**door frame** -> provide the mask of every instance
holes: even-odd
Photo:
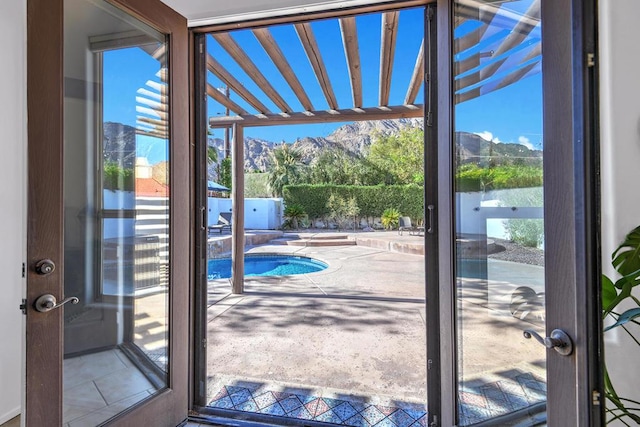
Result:
[[[545,201],[544,205],[545,235],[554,237],[545,241],[547,336],[556,328],[564,329],[573,339],[576,346],[573,355],[566,357],[547,349],[548,389],[547,422],[551,425],[601,425],[604,415],[602,368],[602,334],[600,293],[599,206],[597,105],[597,67],[595,63],[597,32],[595,0],[542,0],[542,40],[545,58],[543,62],[543,101]],[[429,287],[439,309],[428,313],[429,332],[437,330],[438,337],[430,337],[428,349],[429,371],[429,422],[446,426],[457,425],[457,369],[455,259],[455,224],[453,169],[453,42],[453,0],[437,0],[438,48],[438,126],[438,171],[428,179],[438,179],[438,193],[436,241],[439,256],[438,271],[427,271]]]
[[[63,115],[64,92],[63,47],[64,43],[63,0],[27,0],[28,172],[29,187],[28,196],[26,335],[26,397],[23,415],[27,426],[61,425],[63,418],[63,308],[40,314],[33,307],[34,299],[45,293],[51,293],[60,300],[64,297],[63,222]],[[191,171],[189,88],[189,65],[187,20],[158,0],[106,0],[112,4],[169,36],[169,63],[171,68],[169,97],[172,108],[170,128],[170,266],[169,345],[170,363],[168,389],[119,415],[115,421],[129,425],[143,425],[174,426],[186,419],[189,405],[188,393],[189,365],[189,297],[193,282],[193,269],[191,261],[193,234]],[[35,262],[50,257],[57,265],[56,271],[46,276],[35,274]]]

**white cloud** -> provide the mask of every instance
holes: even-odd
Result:
[[[496,143],[500,143],[502,142],[489,131],[484,131],[482,132],[476,132],[475,134],[488,141],[490,141]]]
[[[518,141],[518,143],[525,146],[531,150],[535,150],[534,146],[527,137],[523,136],[519,136]]]

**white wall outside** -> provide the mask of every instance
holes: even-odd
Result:
[[[637,24],[637,17],[640,13],[640,3],[636,0],[603,0],[599,3],[600,11],[600,78],[601,114],[602,251],[603,269],[605,274],[612,276],[614,272],[610,264],[611,254],[629,231],[640,224],[640,199],[636,185],[640,180],[640,80],[637,73],[640,62],[638,43],[640,36],[640,29]],[[640,361],[640,348],[623,334],[612,331],[605,334],[605,355],[614,386],[621,396],[640,400],[638,359]]]
[[[278,198],[247,198],[244,200],[245,224],[245,229],[261,230],[276,229],[282,225],[282,199]],[[231,198],[220,198],[208,197],[208,225],[216,225],[220,212],[231,212]]]
[[[22,277],[21,266],[25,259],[26,241],[25,227],[26,209],[26,121],[26,0],[0,1],[0,48],[6,65],[0,68],[0,91],[3,101],[0,105],[0,128],[3,134],[2,149],[3,154],[0,158],[0,168],[3,178],[0,182],[0,198],[3,202],[0,211],[0,283],[2,294],[0,301],[0,385],[0,425],[20,413],[22,396],[23,372],[23,355],[24,317],[18,308],[25,291],[25,281]]]

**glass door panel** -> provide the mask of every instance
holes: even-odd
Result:
[[[502,4],[490,1],[456,2],[454,9],[454,100],[454,166],[456,247],[455,254],[457,314],[456,323],[458,356],[457,369],[458,425],[471,425],[490,419],[518,418],[518,413],[543,412],[546,399],[546,348],[523,336],[523,330],[531,330],[545,336],[545,290],[543,192],[541,33],[539,0],[521,0]]]
[[[78,304],[65,304],[64,321],[64,423],[94,425],[101,423],[168,387],[169,289],[169,169],[167,41],[164,35],[105,2],[84,0],[65,0],[64,5],[65,33],[64,56],[64,254],[66,261],[64,273],[64,291],[66,296],[79,298]]]

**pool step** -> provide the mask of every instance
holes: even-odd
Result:
[[[285,234],[282,238],[273,240],[270,242],[273,244],[279,244],[292,246],[311,247],[338,246],[352,246],[357,244],[355,240],[349,238],[349,236],[345,234],[329,233],[320,233],[314,234],[306,233],[296,234],[290,233],[292,234]]]

